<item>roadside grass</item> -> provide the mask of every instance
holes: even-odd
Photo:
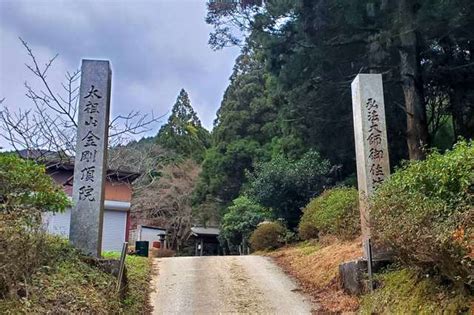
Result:
[[[338,276],[338,268],[341,263],[358,258],[362,255],[360,239],[352,241],[341,241],[335,240],[330,243],[321,243],[314,241],[307,241],[262,254],[273,258],[285,271],[297,279],[304,291],[313,296],[322,309],[317,311],[330,312],[348,312],[357,310],[359,306],[359,301],[357,297],[351,296],[343,292],[339,285]]]
[[[49,237],[44,254],[50,258],[49,264],[40,267],[32,273],[31,277],[24,280],[15,296],[0,300],[0,314],[52,313],[84,313],[107,314],[121,312],[121,304],[115,293],[116,278],[103,272],[81,260],[81,255],[64,240],[56,237]]]
[[[30,276],[22,281],[17,287],[16,291],[8,296],[0,297],[0,314],[87,314],[151,314],[151,308],[148,302],[148,297],[150,290],[149,282],[151,275],[151,262],[148,258],[133,256],[127,256],[126,262],[129,281],[128,291],[123,302],[115,292],[116,282],[116,277],[102,271],[98,268],[89,264],[83,260],[83,256],[65,240],[58,237],[48,236],[42,254],[48,258],[48,263],[32,271]],[[119,258],[119,253],[105,253],[105,258]]]
[[[440,284],[438,280],[428,276],[420,274],[414,270],[403,268],[404,269],[389,270],[376,276],[376,279],[381,282],[382,287],[369,294],[362,297],[359,313],[364,314],[470,314],[473,312],[473,296],[468,293],[457,288]]]
[[[418,270],[392,266],[376,275],[376,280],[381,286],[371,293],[358,297],[345,294],[339,284],[338,268],[341,263],[356,259],[362,256],[361,243],[360,238],[353,241],[340,241],[336,239],[325,239],[320,242],[314,241],[306,241],[272,251],[255,253],[260,255],[272,257],[284,270],[299,282],[304,292],[312,296],[321,307],[318,312],[338,313],[355,312],[362,314],[474,314],[474,298],[468,290],[453,286],[436,278],[422,274]]]
[[[318,242],[314,241],[308,240],[302,242],[297,245],[297,248],[302,255],[310,255],[321,249],[321,245]]]
[[[137,256],[132,256],[128,255],[126,258],[126,263],[128,283],[125,300],[123,302],[123,310],[125,314],[147,314],[151,312],[151,308],[148,298],[151,290],[150,283],[152,272],[152,263],[150,258]],[[120,259],[120,253],[116,252],[105,252],[103,254],[104,258],[116,259]]]

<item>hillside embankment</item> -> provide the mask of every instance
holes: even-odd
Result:
[[[304,292],[312,296],[317,304],[321,306],[321,311],[341,313],[346,312],[357,312],[361,314],[384,313],[450,314],[463,313],[472,313],[474,308],[473,297],[468,291],[448,285],[437,278],[414,269],[404,268],[394,265],[390,266],[375,276],[377,288],[374,292],[360,296],[352,296],[344,292],[339,282],[338,266],[342,263],[362,257],[362,247],[360,238],[352,241],[341,241],[334,239],[325,239],[319,242],[315,241],[307,241],[261,254],[272,258],[284,270],[298,281]]]

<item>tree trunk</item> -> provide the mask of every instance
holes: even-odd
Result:
[[[400,58],[400,73],[407,117],[407,141],[409,158],[417,160],[425,158],[425,153],[423,149],[428,143],[428,131],[425,105],[423,95],[423,86],[421,76],[418,48],[418,41],[415,23],[416,13],[416,1],[410,0],[400,0],[399,3],[400,44],[399,52]]]

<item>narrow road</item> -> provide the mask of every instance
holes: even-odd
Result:
[[[300,293],[297,285],[274,264],[269,258],[257,256],[211,256],[207,257],[180,257],[155,259],[159,274],[153,277],[152,284],[156,290],[151,294],[151,302],[154,308],[153,314],[221,314],[225,313],[242,314],[310,314],[313,307],[309,298]]]

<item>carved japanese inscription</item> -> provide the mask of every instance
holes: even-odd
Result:
[[[390,174],[385,115],[382,78],[381,74],[359,74],[351,84],[352,92],[353,112],[356,155],[358,187],[359,192],[360,208],[363,240],[366,241],[370,238],[370,210],[368,200],[378,185]],[[375,258],[378,252],[374,252]]]
[[[70,240],[75,246],[87,254],[100,257],[101,253],[101,248],[105,179],[107,169],[106,164],[108,140],[108,132],[111,84],[111,71],[108,61],[92,60],[82,60],[81,79],[78,113],[78,124],[73,187],[73,208],[71,213]]]

